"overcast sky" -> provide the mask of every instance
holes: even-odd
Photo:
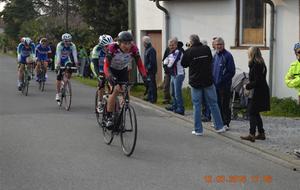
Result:
[[[0,3],[0,11],[2,11],[5,4],[4,3]]]

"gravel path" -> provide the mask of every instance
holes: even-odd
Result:
[[[271,150],[272,151],[289,155],[293,155],[294,148],[300,149],[300,118],[295,118],[297,119],[292,118],[276,117],[263,117],[264,127],[267,139],[263,141],[256,140],[255,145],[267,150]],[[242,135],[247,135],[249,132],[249,120],[232,120],[230,124],[230,130],[227,132],[238,138]],[[193,120],[192,111],[188,111],[185,116]]]

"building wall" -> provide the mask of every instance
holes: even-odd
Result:
[[[237,69],[237,72],[248,71],[248,65],[247,50],[235,49],[230,48],[234,46],[235,34],[236,0],[203,0],[199,1],[169,1],[159,2],[170,12],[170,37],[177,36],[180,41],[187,42],[189,35],[194,33],[199,35],[201,39],[206,39],[211,46],[211,39],[215,36],[220,36],[224,38],[225,42],[225,47],[233,54]],[[283,97],[287,97],[291,96],[296,98],[297,94],[295,90],[287,88],[284,82],[284,77],[288,69],[291,62],[296,59],[292,49],[295,42],[299,41],[299,0],[274,0],[276,7],[275,26],[274,68],[273,75],[273,96]],[[164,18],[162,13],[157,10],[154,2],[141,1],[137,1],[137,6],[143,7],[137,13],[138,25],[139,30],[163,28],[163,37],[165,32],[164,23],[166,21],[161,22]],[[261,50],[267,66],[269,68],[269,50]],[[267,15],[267,42],[269,41],[270,23],[270,15]],[[188,77],[185,78],[184,86],[188,85]],[[163,50],[167,45],[163,42]],[[153,9],[156,12],[152,12],[151,6]],[[268,14],[271,10],[268,8]]]
[[[162,30],[163,22],[163,13],[156,7],[154,2],[147,0],[135,0],[136,6],[136,30],[137,28],[136,34],[136,38],[137,44],[140,49],[142,49],[141,39],[144,34],[145,36],[145,31],[156,30]]]

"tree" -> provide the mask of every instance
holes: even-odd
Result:
[[[4,8],[4,9],[0,14],[1,18],[2,16],[5,23],[6,23],[5,32],[10,38],[14,38],[15,39],[19,37],[18,35],[20,30],[21,25],[26,21],[30,20],[36,17],[38,14],[34,8],[33,2],[30,0],[10,0],[12,1],[7,1],[7,3]]]
[[[111,1],[103,0],[74,0],[73,2],[79,6],[79,11],[87,23],[94,28],[95,32],[102,34],[106,33],[115,36],[121,31],[128,29],[128,17],[127,0],[109,0]]]

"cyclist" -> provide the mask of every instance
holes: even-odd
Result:
[[[22,87],[21,87],[22,85],[25,67],[25,64],[27,64],[30,71],[31,66],[35,59],[34,50],[35,52],[35,46],[31,39],[28,37],[22,37],[20,42],[17,48],[17,52],[18,70],[18,90],[21,91]],[[31,79],[29,75],[29,80]]]
[[[64,64],[72,62],[73,64],[71,57],[72,57],[77,67],[78,67],[78,63],[77,52],[76,47],[74,43],[72,43],[72,36],[68,33],[66,33],[62,35],[62,41],[57,44],[55,60],[55,67],[58,72],[57,72],[56,91],[56,101],[59,102],[60,100],[60,93],[61,81],[63,77],[62,74],[63,73],[59,70],[60,66],[67,66]],[[68,75],[68,77],[71,77],[71,75]]]
[[[95,77],[97,77],[98,81],[99,81],[98,86],[98,90],[99,88],[98,94],[99,100],[97,110],[98,113],[102,113],[103,111],[103,105],[101,104],[104,92],[104,86],[105,82],[104,69],[103,71],[104,66],[104,62],[105,56],[108,50],[108,45],[114,42],[111,36],[109,35],[104,35],[106,34],[99,36],[99,44],[98,44],[94,47],[91,55],[92,61],[90,64],[90,67]]]
[[[146,80],[146,71],[141,59],[138,48],[133,42],[133,37],[131,33],[126,31],[123,31],[118,34],[117,43],[109,44],[108,51],[106,57],[104,61],[105,62],[104,67],[104,71],[106,78],[111,86],[113,86],[119,82],[128,82],[128,67],[133,58],[137,65],[140,73],[143,77],[144,83]],[[108,116],[106,124],[106,128],[110,128],[114,125],[113,121],[112,114],[115,104],[115,99],[119,93],[123,89],[119,84],[113,88],[113,92],[109,97],[107,107],[107,116]]]
[[[47,38],[41,38],[40,42],[36,47],[36,51],[37,63],[35,68],[36,76],[36,80],[38,80],[38,73],[40,69],[42,60],[44,65],[45,71],[45,76],[47,79],[47,71],[49,58],[48,60],[48,54],[51,53],[51,50],[49,46],[48,45]]]

